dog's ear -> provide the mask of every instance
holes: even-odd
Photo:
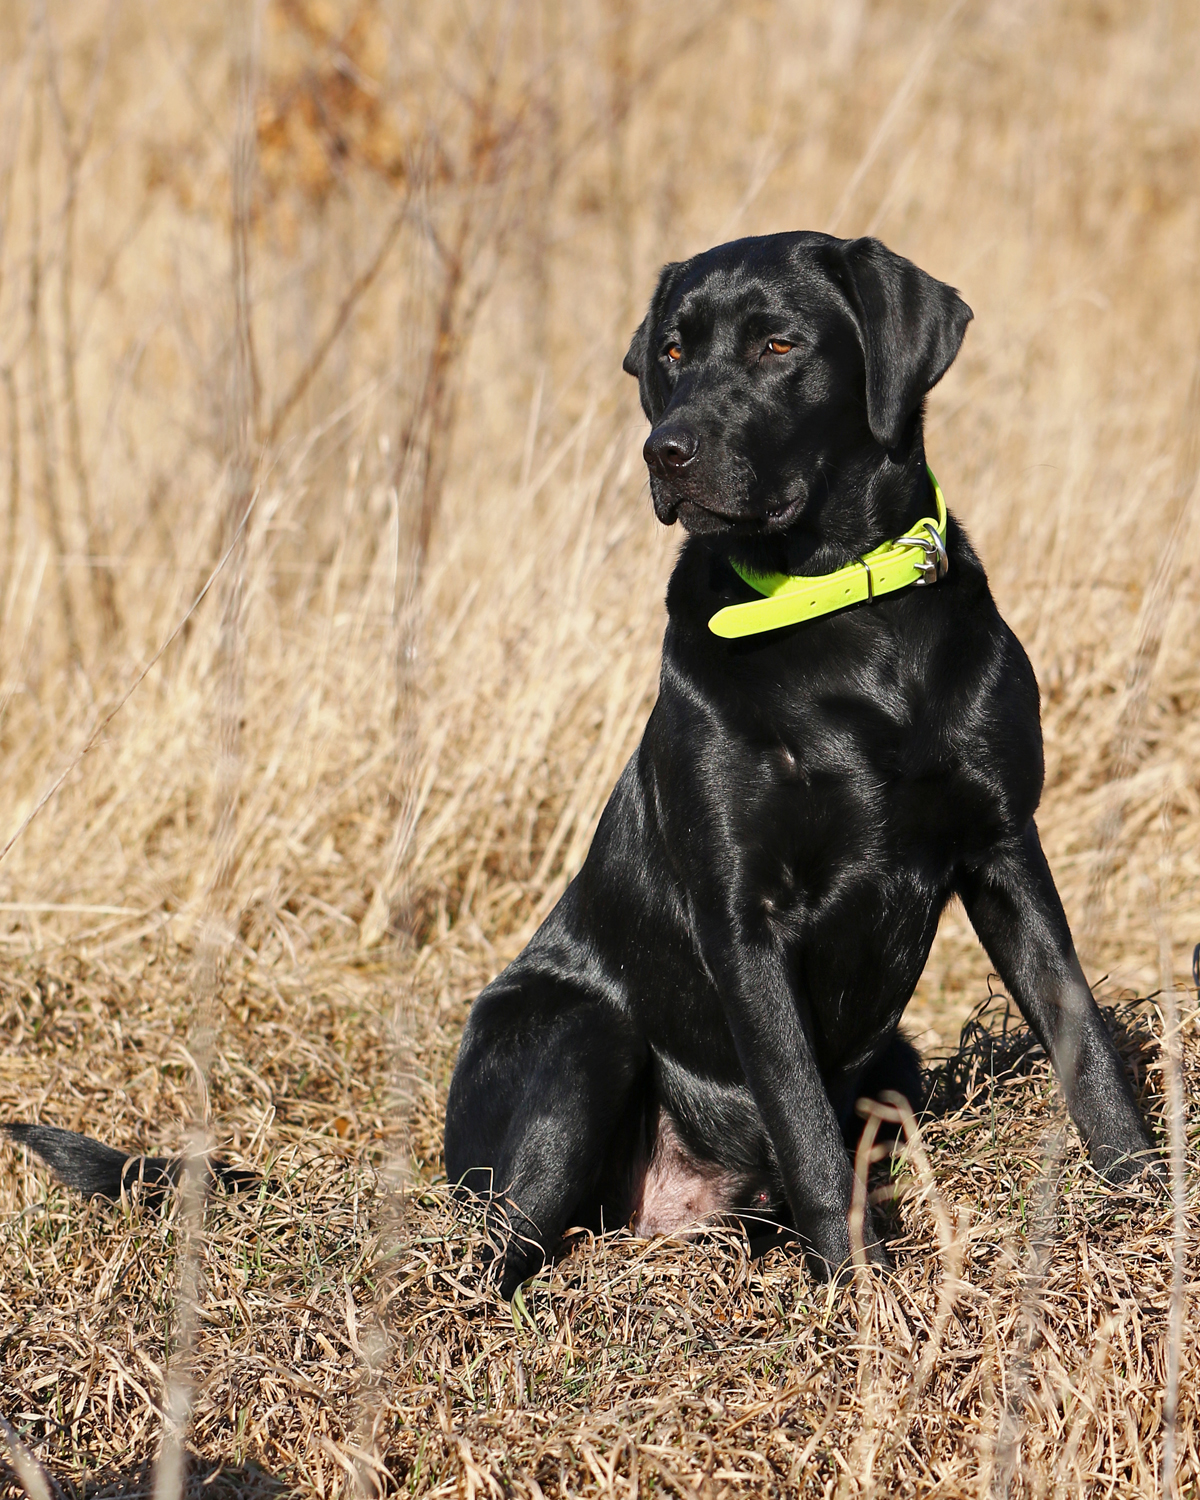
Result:
[[[621,362],[621,368],[625,375],[631,375],[639,381],[646,366],[646,347],[649,343],[649,313],[637,325],[636,331],[628,343],[628,350]]]
[[[661,318],[669,298],[687,264],[688,263],[669,263],[663,267],[646,315],[634,334],[622,365],[624,371],[638,379],[641,404],[648,419],[653,423],[661,413],[661,396],[654,376],[655,356],[651,343],[654,330]]]
[[[865,237],[846,243],[843,250],[848,291],[858,326],[865,361],[868,422],[873,436],[886,450],[897,447],[908,421],[929,390],[940,380],[956,356],[973,313],[954,288],[941,283],[873,238]]]
[[[649,313],[634,333],[627,352],[622,363],[622,369],[627,374],[639,379],[644,371],[649,334]]]

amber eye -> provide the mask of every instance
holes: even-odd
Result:
[[[777,355],[783,355],[790,351],[794,346],[792,343],[781,339],[773,339],[768,342],[767,348],[770,353]]]
[[[671,363],[679,362],[682,358],[682,350],[680,345],[676,343],[672,343],[665,349],[665,356]]]

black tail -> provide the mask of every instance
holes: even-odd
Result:
[[[911,1041],[902,1031],[897,1031],[886,1049],[869,1067],[859,1086],[860,1095],[877,1099],[884,1091],[894,1091],[906,1096],[915,1114],[921,1112],[928,1092],[925,1081],[920,1055]]]
[[[168,1190],[178,1185],[186,1167],[186,1158],[132,1156],[83,1135],[51,1126],[5,1123],[0,1128],[13,1142],[26,1146],[47,1165],[65,1185],[85,1195],[115,1200],[140,1185],[148,1203],[160,1203]],[[252,1173],[237,1170],[218,1158],[206,1157],[202,1162],[206,1187],[218,1185],[234,1191],[258,1185],[262,1179]]]
[[[898,1030],[878,1057],[871,1062],[857,1080],[857,1084],[848,1099],[841,1118],[843,1138],[849,1150],[855,1150],[863,1129],[864,1120],[855,1107],[859,1098],[877,1099],[886,1091],[896,1091],[907,1098],[914,1112],[919,1114],[925,1103],[927,1092],[920,1056],[913,1044],[903,1032]],[[879,1133],[882,1140],[894,1138],[898,1134],[899,1126],[884,1123]]]

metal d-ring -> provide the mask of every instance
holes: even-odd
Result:
[[[900,544],[920,547],[924,554],[923,560],[914,565],[923,576],[915,582],[920,586],[932,584],[946,576],[949,568],[948,554],[939,532],[932,522],[926,521],[922,527],[926,535],[908,534],[898,539]]]

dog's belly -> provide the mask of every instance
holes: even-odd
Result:
[[[686,1147],[668,1113],[660,1110],[649,1154],[635,1169],[630,1227],[638,1236],[694,1234],[718,1218],[743,1208],[768,1209],[771,1195],[767,1187],[750,1174],[702,1159]]]

